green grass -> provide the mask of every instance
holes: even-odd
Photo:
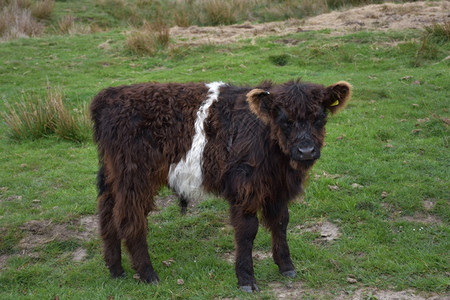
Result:
[[[253,46],[247,41],[230,45],[168,48],[151,57],[133,55],[126,47],[126,35],[118,30],[87,35],[63,36],[16,40],[0,43],[0,97],[9,102],[18,101],[23,93],[44,93],[47,81],[62,88],[68,108],[89,102],[98,91],[107,86],[149,81],[176,82],[221,80],[238,84],[255,84],[267,78],[280,82],[299,77],[306,81],[328,84],[341,80],[349,81],[354,87],[353,98],[345,111],[330,119],[327,128],[328,133],[322,157],[314,168],[302,202],[292,203],[288,237],[294,262],[300,275],[295,279],[313,291],[327,291],[332,294],[364,287],[399,290],[404,289],[444,294],[449,288],[448,271],[450,231],[448,126],[443,119],[448,118],[449,64],[450,43],[436,37],[427,38],[428,48],[423,47],[424,31],[416,30],[396,32],[358,32],[336,37],[326,31],[297,33],[287,38],[303,41],[290,48],[279,42],[279,37],[259,38]],[[82,217],[96,213],[95,177],[97,169],[96,148],[91,142],[75,143],[65,141],[51,134],[42,139],[17,141],[10,139],[8,127],[3,122],[0,126],[0,255],[8,258],[0,275],[0,299],[95,298],[193,298],[248,297],[237,289],[233,266],[224,259],[225,254],[233,251],[233,231],[224,226],[228,221],[228,206],[222,199],[208,199],[197,206],[193,214],[181,217],[175,204],[150,217],[148,238],[152,259],[161,279],[160,285],[150,286],[136,282],[128,258],[123,254],[128,278],[121,280],[111,280],[102,260],[100,240],[54,240],[23,254],[18,242],[28,234],[22,225],[31,220],[43,220],[58,224],[71,224]],[[255,260],[255,270],[262,298],[273,298],[269,283],[289,281],[280,276],[272,259]],[[328,220],[340,227],[341,237],[332,243],[321,242],[319,233],[301,231],[297,226]],[[255,251],[270,252],[270,235],[261,227],[255,242]],[[81,246],[87,250],[89,256],[81,262],[72,262],[71,252]],[[351,273],[358,279],[358,284],[350,284],[345,280]],[[98,49],[98,45],[110,39],[110,49]],[[436,203],[430,211],[424,208],[424,200]],[[175,259],[169,268],[161,261]],[[339,191],[330,190],[328,185],[338,185]],[[432,222],[421,222],[429,216],[434,218]],[[4,112],[7,108],[2,100],[0,108]],[[176,284],[179,277],[185,281],[183,285]],[[354,189],[354,182],[363,186]],[[324,172],[337,176],[323,176]]]

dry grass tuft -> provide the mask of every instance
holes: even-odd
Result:
[[[237,1],[209,0],[205,0],[201,4],[203,12],[204,12],[203,17],[203,23],[215,26],[218,25],[226,25],[235,23],[237,19],[237,12],[240,10],[233,3]]]
[[[134,31],[127,37],[126,42],[126,47],[131,51],[137,54],[154,56],[160,48],[167,48],[169,44],[170,39],[169,32],[169,28],[162,20],[158,20],[153,23],[144,22],[144,25],[139,29]]]
[[[42,0],[44,1],[39,1],[34,4],[31,8],[32,15],[36,18],[40,20],[47,19],[49,19],[53,11],[54,7],[54,0]]]
[[[78,142],[87,141],[90,136],[90,130],[91,126],[86,105],[80,109],[74,109],[72,113],[63,103],[64,95],[59,89],[48,87],[45,97],[27,94],[22,95],[19,101],[14,101],[16,104],[5,103],[6,108],[6,112],[1,112],[1,115],[10,130],[11,137],[16,140],[35,139],[41,138],[54,133],[64,139]]]
[[[24,37],[34,37],[39,35],[44,30],[44,26],[35,19],[32,15],[30,8],[30,4],[26,1],[12,1],[5,5],[0,9],[0,40],[7,40]]]
[[[57,23],[57,28],[61,33],[66,34],[70,33],[70,32],[74,26],[75,17],[71,15],[66,15],[59,19]]]
[[[442,44],[446,43],[450,41],[450,21],[447,21],[441,24],[436,23],[430,26],[425,27],[425,34],[428,38],[433,39],[436,43],[441,44]]]
[[[328,4],[326,0],[303,0],[302,3],[301,8],[301,12],[302,16],[308,16],[315,15],[323,13],[328,12]]]
[[[156,54],[157,50],[157,46],[154,37],[147,32],[142,30],[132,32],[127,38],[126,41],[126,48],[132,52],[138,54],[143,55],[147,55],[152,56]]]
[[[153,23],[144,23],[144,27],[149,27],[147,31],[153,31],[154,34],[158,44],[159,45],[165,48],[168,46],[170,40],[169,31],[170,28],[167,25],[162,19],[158,19]]]
[[[145,12],[146,9],[142,7],[145,3],[141,1],[137,2],[141,7],[136,6],[134,3],[130,3],[130,1],[122,0],[96,0],[96,4],[117,20],[123,20],[130,24],[135,25],[142,24],[143,18],[140,14],[140,12]]]
[[[65,16],[64,16],[58,20],[57,25],[56,31],[63,34],[86,34],[99,31],[98,30],[98,28],[92,28],[92,27],[88,25],[78,24],[74,21],[77,19],[73,16],[71,15],[67,15]]]
[[[420,40],[419,47],[416,53],[413,63],[414,67],[418,67],[422,65],[424,61],[436,59],[440,53],[439,46],[446,44],[450,41],[450,22],[448,21],[441,24],[437,23],[430,26],[425,26],[423,34]]]

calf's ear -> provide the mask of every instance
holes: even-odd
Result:
[[[250,111],[260,118],[263,123],[268,124],[270,120],[270,108],[272,100],[272,94],[269,92],[262,89],[253,89],[246,95],[249,106]]]
[[[351,97],[352,91],[352,86],[348,82],[340,81],[326,88],[325,95],[323,102],[324,107],[331,111],[332,114],[335,114],[338,110],[343,109],[347,105],[348,101]]]

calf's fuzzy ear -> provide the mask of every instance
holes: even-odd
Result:
[[[272,101],[272,94],[269,92],[262,89],[253,89],[246,95],[249,106],[250,111],[260,118],[263,123],[268,124],[270,120],[270,105]]]
[[[352,91],[352,86],[348,82],[340,81],[326,88],[325,95],[323,102],[324,107],[328,109],[334,115],[338,110],[343,109],[347,105],[348,101],[351,97]]]

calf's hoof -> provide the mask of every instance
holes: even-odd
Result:
[[[137,272],[133,277],[138,280],[142,282],[154,285],[158,284],[160,280],[158,276],[155,274],[153,274],[139,275]]]
[[[126,274],[123,268],[121,266],[119,267],[109,268],[110,274],[112,278],[125,278],[126,276]]]
[[[123,279],[121,278],[126,278],[126,274],[127,273],[123,272],[119,274],[111,274],[112,278]]]
[[[186,215],[187,211],[187,207],[183,207],[183,205],[180,210],[181,215],[184,215],[182,216]]]
[[[296,272],[295,270],[292,270],[288,271],[282,272],[282,275],[286,277],[293,278],[295,278],[297,273]]]
[[[240,286],[240,289],[243,291],[248,293],[252,293],[253,291],[258,292],[259,292],[259,289],[256,284],[254,284],[250,285]]]

